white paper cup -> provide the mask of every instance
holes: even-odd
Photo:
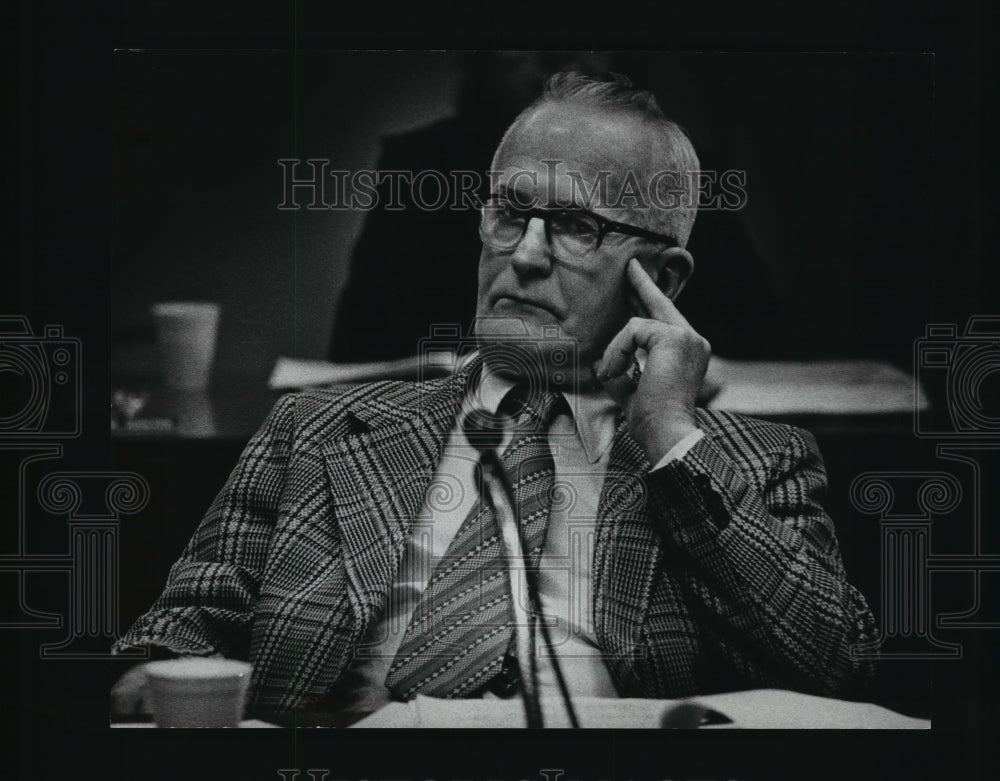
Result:
[[[210,658],[194,658],[152,662],[147,665],[148,687],[154,719],[159,727],[210,728],[237,727],[243,716],[252,667],[249,663],[234,660]]]
[[[165,302],[154,304],[151,309],[156,324],[157,340],[164,380],[168,387],[184,389],[201,389],[208,386],[215,356],[221,307],[215,302],[192,302]]]

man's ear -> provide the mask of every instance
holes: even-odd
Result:
[[[694,270],[694,261],[692,256],[685,248],[675,247],[662,250],[646,259],[642,259],[641,263],[664,294],[674,301],[683,289]]]

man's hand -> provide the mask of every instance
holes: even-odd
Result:
[[[123,716],[148,715],[152,714],[147,686],[148,678],[146,669],[149,662],[145,662],[132,667],[123,674],[113,686],[111,692],[111,710],[113,715]]]
[[[675,444],[698,428],[695,415],[696,400],[707,370],[711,349],[709,343],[693,329],[671,301],[656,285],[636,259],[631,259],[626,272],[635,294],[633,304],[645,317],[633,317],[608,345],[601,360],[593,367],[598,378],[625,413],[630,432],[643,449],[651,463],[656,464]],[[638,384],[633,379],[632,369],[637,349],[645,351],[647,359]]]

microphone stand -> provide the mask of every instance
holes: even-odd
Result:
[[[527,674],[522,668],[521,679],[528,728],[544,727],[537,685],[537,659],[534,652],[535,620],[537,615],[542,637],[548,651],[562,699],[572,727],[580,727],[562,671],[551,640],[547,625],[543,618],[536,573],[527,558],[527,548],[515,514],[516,501],[510,479],[495,450],[499,440],[496,429],[490,430],[491,418],[481,411],[475,411],[468,416],[463,427],[470,442],[479,450],[485,497],[494,507],[508,563],[508,577],[511,590],[511,603],[515,621],[514,631],[519,660],[527,663]],[[521,562],[526,578],[531,612],[526,611],[514,594],[514,561]],[[527,632],[517,631],[520,626],[527,627]]]

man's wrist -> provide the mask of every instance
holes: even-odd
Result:
[[[683,438],[677,443],[654,465],[650,471],[654,471],[663,467],[675,461],[683,459],[689,450],[703,438],[705,434],[703,430],[699,428],[691,432]]]
[[[641,437],[635,437],[643,448],[650,463],[657,464],[664,459],[666,455],[670,453],[674,447],[691,435],[700,430],[695,422],[684,421],[666,425],[650,426]]]

